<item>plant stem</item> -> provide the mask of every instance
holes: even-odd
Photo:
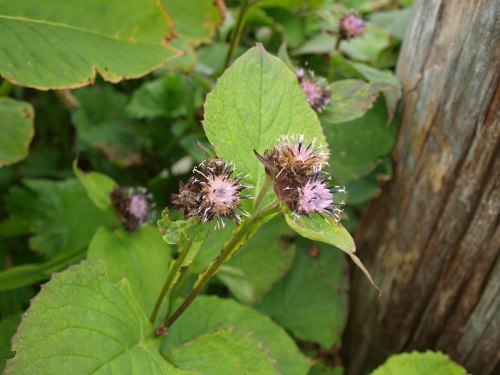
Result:
[[[335,51],[339,51],[340,45],[343,39],[338,35],[337,34],[337,39],[334,49]]]
[[[164,298],[166,294],[171,287],[175,279],[175,277],[179,271],[187,255],[192,244],[192,240],[188,239],[185,239],[182,244],[182,246],[180,242],[180,249],[179,254],[172,267],[169,273],[162,289],[158,297],[149,321],[154,324],[160,308]]]
[[[224,71],[229,65],[235,48],[239,43],[244,24],[243,22],[245,14],[248,9],[249,4],[249,0],[244,0],[241,7],[238,17],[237,23],[232,38],[231,44],[226,57],[224,65]]]
[[[258,209],[263,202],[269,190],[273,184],[273,178],[266,174],[266,177],[263,185],[256,199],[254,206],[254,212]]]
[[[245,242],[249,240],[259,226],[265,219],[279,210],[279,205],[278,201],[275,201],[258,212],[252,217],[243,223],[237,230],[225,247],[214,261],[208,268],[199,281],[183,302],[171,316],[166,321],[163,326],[168,329],[183,313],[190,305],[202,290],[211,278],[211,277],[215,275],[224,261],[234,254]]]

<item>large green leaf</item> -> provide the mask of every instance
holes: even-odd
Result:
[[[112,218],[111,213],[102,211],[95,206],[80,183],[75,179],[69,179],[62,181],[41,180],[24,180],[27,189],[13,187],[5,199],[7,208],[11,215],[19,217],[30,226],[33,235],[29,241],[30,247],[35,250],[50,257],[63,252],[77,251],[87,246],[98,227],[109,224]]]
[[[133,294],[128,282],[124,279],[117,283],[112,283],[108,277],[103,263],[96,261],[81,264],[54,276],[33,301],[22,321],[17,333],[13,340],[13,350],[17,352],[15,358],[7,362],[6,375],[18,374],[117,373],[124,374],[147,373],[176,373],[176,369],[161,357],[156,340],[152,338],[153,328]]]
[[[248,304],[253,304],[259,301],[266,292],[287,272],[291,265],[295,254],[295,248],[292,242],[288,241],[284,237],[290,234],[290,230],[281,216],[276,218],[262,226],[253,238],[241,248],[235,256],[223,265],[217,276],[231,291],[241,302]]]
[[[223,7],[223,3],[219,1],[209,0],[185,0],[181,1],[175,0],[161,0],[167,10],[172,16],[174,20],[174,33],[190,44],[195,46],[201,43],[209,43],[215,34],[216,29],[223,19],[225,9]]]
[[[468,372],[462,367],[454,362],[445,354],[438,352],[427,351],[423,353],[418,352],[404,353],[391,356],[387,361],[372,372],[372,375],[390,375],[394,374],[417,375],[439,374],[454,375],[464,375]]]
[[[306,140],[311,141],[316,138],[320,144],[324,144],[325,140],[316,114],[310,107],[298,84],[296,77],[281,60],[267,53],[261,45],[257,45],[235,61],[218,81],[213,91],[207,97],[205,104],[205,114],[204,125],[207,136],[216,149],[218,155],[227,160],[234,162],[239,172],[250,175],[245,180],[255,186],[258,191],[264,180],[264,169],[253,153],[253,148],[261,153],[275,145],[279,136],[287,134],[304,134]]]
[[[251,332],[238,332],[232,327],[223,330],[201,336],[185,344],[179,346],[173,349],[169,356],[169,360],[180,369],[193,371],[199,371],[205,375],[238,374],[257,374],[261,375],[276,374],[281,374],[277,369],[275,360],[271,356],[269,350],[264,346],[262,342],[253,336]]]
[[[0,98],[0,167],[14,163],[25,158],[28,154],[28,148],[34,134],[34,125],[33,127],[34,112],[32,107],[29,103],[8,98]]]
[[[330,123],[329,119],[325,118],[324,130],[328,140],[332,146],[332,154],[329,167],[332,174],[335,178],[344,183],[352,179],[357,179],[368,174],[380,163],[380,159],[390,152],[394,143],[397,129],[396,126],[387,124],[387,111],[383,99],[379,98],[372,109],[371,109],[362,117],[355,120],[339,124]]]
[[[282,328],[272,322],[269,318],[250,308],[241,305],[231,300],[226,300],[214,297],[200,296],[193,303],[168,331],[168,336],[164,337],[161,352],[167,359],[173,354],[176,346],[189,342],[201,335],[212,333],[234,326],[237,331],[250,331],[258,340],[262,341],[264,346],[270,349],[270,354],[277,362],[278,369],[284,374],[290,375],[307,374],[311,364],[301,353],[293,341]]]
[[[152,226],[145,226],[133,234],[120,228],[113,230],[105,228],[99,228],[88,249],[88,259],[101,259],[106,262],[110,281],[116,282],[126,277],[130,284],[131,289],[146,315],[150,315],[167,274],[168,266],[170,259],[170,248],[162,239],[156,228]],[[164,317],[167,307],[165,303],[159,317]]]
[[[117,82],[123,79],[140,77],[177,55],[177,50],[167,45],[166,41],[171,35],[170,18],[157,0],[108,0],[104,2],[100,0],[49,1],[27,0],[20,1],[0,0],[0,74],[16,84],[43,89],[68,88],[80,87],[93,83],[97,71],[106,81]]]
[[[333,251],[323,244],[319,246],[309,241],[299,240],[299,248],[293,266],[285,278],[278,283],[273,288],[256,307],[291,332],[299,339],[316,342],[325,348],[329,348],[333,345],[340,345],[342,333],[347,318],[348,302],[347,298],[348,284],[347,274],[348,267],[345,257],[342,253]]]

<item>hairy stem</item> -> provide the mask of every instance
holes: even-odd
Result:
[[[261,224],[272,215],[278,212],[279,208],[279,203],[275,201],[258,212],[252,217],[245,221],[237,230],[224,248],[212,264],[208,268],[190,293],[183,302],[171,316],[166,321],[162,327],[168,328],[181,316],[203,289],[211,278],[213,276],[217,273],[224,261],[229,258],[245,243],[251,238]]]
[[[169,273],[162,289],[156,301],[154,308],[150,317],[150,322],[154,324],[160,308],[164,298],[166,294],[172,286],[176,276],[180,269],[187,255],[192,244],[192,240],[186,239],[180,242],[179,246],[180,246],[179,254],[172,267]]]

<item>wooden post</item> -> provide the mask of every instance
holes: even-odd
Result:
[[[402,122],[393,155],[394,177],[384,188],[381,197],[372,203],[362,217],[356,240],[359,254],[383,291],[381,299],[359,272],[354,273],[350,302],[351,314],[345,336],[344,352],[349,374],[367,374],[390,355],[404,351],[433,349],[445,352],[473,374],[487,375],[499,370],[500,348],[500,124],[500,0],[417,0],[414,5],[412,19],[408,27],[396,72],[403,84]]]

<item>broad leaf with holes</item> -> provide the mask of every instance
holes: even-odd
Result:
[[[0,75],[17,84],[42,89],[71,88],[84,86],[93,83],[97,71],[107,81],[114,82],[142,76],[178,55],[178,51],[168,45],[166,41],[171,35],[171,19],[157,0],[109,0],[104,2],[100,0],[49,1],[27,0],[20,1],[0,0]]]
[[[246,182],[255,186],[257,193],[264,181],[264,168],[253,153],[253,148],[261,153],[273,147],[281,135],[303,134],[308,142],[316,138],[319,144],[325,144],[325,139],[318,119],[315,113],[310,107],[298,84],[296,77],[280,59],[267,53],[261,45],[257,45],[235,61],[218,81],[214,89],[207,97],[205,104],[205,112],[204,127],[208,138],[215,147],[218,155],[226,160],[233,161],[238,168],[238,172],[248,175]]]
[[[0,167],[12,164],[25,158],[28,154],[28,147],[34,135],[34,128],[33,124],[34,114],[33,108],[29,103],[8,98],[0,98]]]

